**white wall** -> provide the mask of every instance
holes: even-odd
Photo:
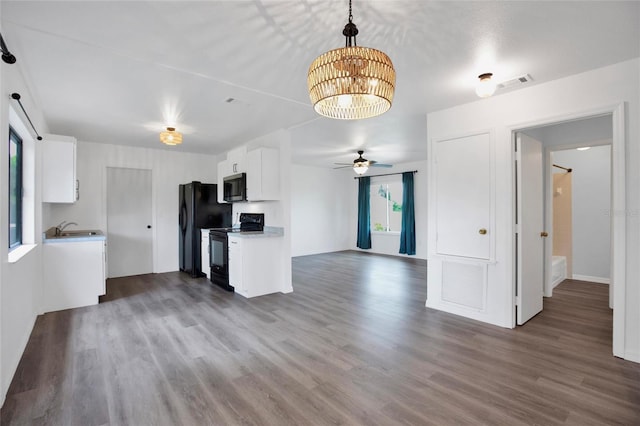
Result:
[[[416,255],[409,256],[399,253],[400,238],[398,234],[390,234],[373,232],[371,236],[372,248],[367,250],[358,249],[356,244],[358,207],[357,203],[358,197],[358,183],[352,172],[343,184],[349,188],[352,201],[350,205],[350,249],[373,253],[423,259],[427,259],[427,205],[428,201],[427,192],[427,161],[397,164],[391,169],[380,169],[382,170],[368,169],[373,173],[367,175],[373,177],[378,174],[393,173],[400,173],[415,170],[419,171],[414,176],[414,198],[416,234]]]
[[[292,256],[300,256],[346,250],[350,248],[355,237],[350,228],[350,217],[352,204],[350,187],[353,175],[351,170],[339,170],[299,165],[293,165],[292,170],[291,195],[292,227]]]
[[[34,325],[36,317],[41,311],[42,290],[41,217],[41,175],[39,142],[35,142],[35,174],[31,190],[35,200],[34,211],[29,220],[34,232],[32,240],[37,246],[13,264],[8,262],[8,216],[4,213],[8,211],[8,149],[4,138],[5,143],[0,151],[0,245],[0,405],[4,402],[7,391]],[[10,100],[11,93],[17,92],[22,96],[21,100],[31,119],[40,133],[47,133],[47,127],[40,110],[26,84],[23,76],[21,58],[17,57],[17,64],[10,65],[0,62],[0,134],[7,138],[9,131],[9,104],[13,106],[29,132],[31,130],[16,101]]]
[[[174,271],[179,270],[178,197],[178,185],[196,180],[205,183],[217,183],[217,156],[174,152],[163,149],[148,149],[119,145],[101,144],[79,141],[77,147],[77,176],[80,182],[80,198],[75,204],[48,204],[44,212],[43,223],[45,229],[56,225],[64,220],[78,223],[78,229],[100,229],[107,233],[106,196],[106,167],[114,167],[147,169],[152,171],[152,196],[154,273]]]
[[[623,358],[640,361],[640,263],[636,261],[640,256],[640,149],[640,59],[628,61],[471,103],[428,114],[428,142],[490,130],[495,146],[495,232],[492,236],[496,249],[495,262],[488,266],[486,297],[495,302],[495,308],[485,312],[458,311],[454,313],[510,328],[514,324],[513,293],[514,262],[513,249],[513,198],[512,131],[558,121],[562,117],[584,115],[625,103],[626,171],[626,209],[612,214],[625,219],[626,225],[626,293],[623,301],[625,305],[623,321],[617,321],[619,329],[614,331],[614,335],[624,328],[624,335],[617,338],[624,344]],[[435,236],[429,234],[428,306],[453,312],[442,300],[437,300],[431,291],[440,284],[440,277],[434,274],[434,263],[440,262],[435,255]]]
[[[610,277],[610,220],[611,150],[609,145],[594,147],[584,151],[573,149],[552,152],[552,162],[572,169],[572,215],[573,277],[579,279],[592,279],[600,281],[608,281]]]

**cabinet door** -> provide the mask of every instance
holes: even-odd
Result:
[[[101,295],[106,295],[106,291],[107,259],[107,250],[106,243],[107,245],[106,239],[104,243],[102,246],[102,274],[101,278],[102,288]]]
[[[232,150],[228,152],[227,156],[227,160],[229,164],[229,175],[231,175],[246,172],[247,170],[247,163],[246,155],[247,157],[246,147],[243,146]]]
[[[54,203],[72,203],[76,201],[76,140],[62,141],[46,139],[42,144],[42,171],[42,201]]]
[[[210,278],[210,260],[209,249],[210,251],[208,230],[201,230],[201,271],[206,274],[207,278]]]
[[[244,287],[243,260],[242,240],[238,238],[229,238],[228,249],[229,282],[230,285],[234,287],[236,292],[244,293],[245,289]]]
[[[278,150],[270,148],[260,148],[247,153],[247,166],[249,171],[247,173],[247,201],[279,200],[279,154]]]

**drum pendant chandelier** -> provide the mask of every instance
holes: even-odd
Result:
[[[309,69],[307,81],[310,98],[317,113],[328,118],[348,120],[361,119],[377,116],[389,110],[392,104],[394,94],[396,74],[390,59],[384,52],[372,48],[357,46],[356,37],[358,30],[353,22],[351,0],[349,0],[349,17],[343,31],[346,40],[345,47],[329,51],[321,55],[313,61]]]

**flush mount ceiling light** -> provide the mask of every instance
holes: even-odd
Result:
[[[483,73],[478,76],[479,81],[476,87],[476,93],[479,97],[484,98],[492,96],[495,92],[496,88],[496,84],[492,79],[493,73]]]
[[[332,50],[322,54],[312,62],[309,69],[307,82],[310,98],[316,112],[328,118],[349,120],[369,118],[382,114],[390,109],[393,100],[396,74],[390,59],[384,52],[372,48],[357,46],[356,39],[359,30],[353,22],[351,0],[349,0],[349,10],[348,23],[344,26],[345,47]]]
[[[167,145],[173,146],[178,145],[182,143],[182,134],[176,131],[175,127],[167,127],[165,131],[160,132],[160,141]]]

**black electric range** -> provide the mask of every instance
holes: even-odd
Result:
[[[229,284],[228,245],[228,233],[250,233],[263,232],[264,228],[264,213],[240,213],[240,227],[211,228],[209,234],[210,281],[229,291],[234,291],[234,287]]]

